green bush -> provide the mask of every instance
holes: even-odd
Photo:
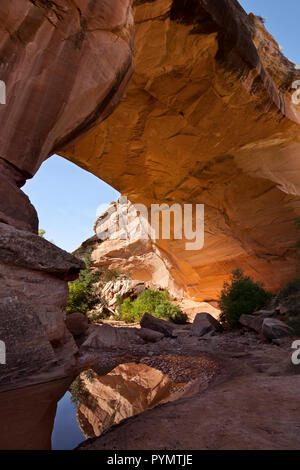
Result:
[[[140,294],[136,299],[132,301],[127,297],[124,302],[119,304],[120,317],[123,321],[130,322],[135,322],[141,319],[145,312],[147,312],[156,317],[161,317],[179,324],[187,323],[187,316],[180,309],[178,305],[172,302],[167,291],[158,291],[150,289],[147,289]]]
[[[107,283],[111,281],[115,281],[122,275],[121,271],[117,270],[112,270],[108,269],[105,273],[102,280],[103,280],[104,283]]]
[[[231,327],[237,326],[239,319],[242,314],[250,314],[266,306],[273,296],[264,289],[262,285],[253,281],[249,276],[245,276],[241,269],[237,269],[233,271],[230,283],[225,282],[218,303],[221,311],[220,320],[224,323]]]
[[[103,273],[102,268],[95,271],[92,268],[91,251],[86,252],[85,260],[86,268],[80,272],[79,278],[73,282],[69,282],[69,296],[67,305],[66,309],[67,313],[80,312],[86,314],[93,305],[94,300],[93,297],[93,289],[95,282],[99,281],[100,278]]]
[[[72,403],[76,406],[79,404],[82,397],[83,393],[85,393],[85,388],[82,380],[80,376],[80,374],[72,383],[70,386],[69,391],[71,395],[70,399]]]

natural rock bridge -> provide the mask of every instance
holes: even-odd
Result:
[[[76,345],[65,327],[63,318],[67,297],[67,281],[75,278],[82,266],[80,261],[37,236],[38,220],[36,211],[20,188],[35,174],[44,160],[56,152],[98,176],[124,194],[132,202],[205,203],[206,218],[205,248],[197,253],[182,250],[184,240],[158,241],[157,247],[168,262],[173,283],[187,295],[202,300],[214,300],[224,279],[237,264],[275,291],[294,276],[295,218],[300,215],[299,106],[292,102],[293,83],[300,79],[300,70],[281,54],[279,47],[258,18],[246,14],[236,0],[135,0],[132,8],[130,0],[102,0],[88,2],[84,0],[12,0],[0,4],[0,79],[6,83],[6,105],[0,105],[0,174],[0,339],[6,342],[8,363],[0,368],[1,403],[9,403],[1,417],[2,434],[11,445],[24,448],[48,447],[57,401],[66,390],[76,370]],[[135,73],[133,77],[133,50],[135,54]],[[27,395],[21,389],[29,386]]]

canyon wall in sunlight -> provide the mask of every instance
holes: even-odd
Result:
[[[204,250],[185,251],[185,240],[157,240],[155,246],[109,242],[98,247],[94,257],[100,263],[109,261],[136,273],[137,278],[149,277],[196,300],[207,301],[215,300],[224,281],[235,267],[239,266],[274,292],[295,276],[295,243],[297,236],[294,220],[300,213],[299,106],[292,102],[293,83],[300,78],[299,68],[285,58],[273,37],[268,33],[260,19],[244,13],[237,1],[191,1],[188,8],[177,0],[135,1],[135,72],[125,97],[113,115],[77,142],[66,146],[60,153],[74,162],[97,175],[125,195],[133,203],[156,203],[205,204],[205,239]]]

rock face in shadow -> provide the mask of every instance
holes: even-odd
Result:
[[[49,448],[51,432],[57,401],[64,393],[75,372],[76,345],[64,322],[68,291],[67,282],[75,279],[84,263],[38,236],[38,219],[35,209],[20,188],[34,175],[44,160],[66,145],[71,143],[109,116],[118,104],[123,95],[133,71],[132,58],[132,40],[134,29],[130,0],[104,0],[97,2],[75,1],[13,0],[0,4],[0,72],[1,86],[6,86],[6,104],[0,104],[0,175],[0,340],[6,343],[6,365],[0,365],[0,387],[1,403],[12,403],[0,416],[1,426],[0,448]],[[27,395],[28,387],[34,384],[41,384],[52,381],[48,390],[46,385],[42,391]],[[24,386],[24,404],[18,405]],[[64,385],[60,385],[59,379],[65,379]],[[33,418],[27,416],[32,412]]]
[[[1,156],[21,171],[24,175],[32,176],[45,158],[51,154],[64,143],[71,142],[75,136],[80,136],[82,132],[109,115],[117,104],[132,71],[131,46],[133,23],[129,0],[102,1],[93,4],[80,0],[75,3],[59,0],[55,2],[14,0],[1,5],[1,52],[2,69],[1,78],[6,84],[6,107],[1,107],[1,117],[6,122],[1,128]],[[24,147],[24,132],[27,138]]]
[[[0,338],[5,342],[6,350],[6,364],[0,366],[0,390],[14,388],[57,378],[68,374],[74,366],[74,355],[77,349],[72,337],[65,325],[65,308],[68,296],[68,290],[67,281],[76,278],[80,270],[84,267],[84,263],[37,235],[17,229],[6,224],[0,223]]]
[[[64,320],[68,293],[67,280],[73,280],[84,266],[82,262],[49,242],[32,233],[17,229],[6,224],[0,223],[0,338],[5,344],[5,364],[0,364],[0,424],[1,430],[0,449],[46,449],[51,447],[51,433],[56,410],[56,403],[65,392],[74,374],[75,356],[78,350],[71,334],[66,327]]]
[[[132,51],[133,19],[129,0],[119,0],[92,2],[80,0],[75,3],[61,0],[54,2],[23,0],[13,0],[0,5],[1,22],[0,27],[1,79],[6,85],[6,105],[0,105],[0,140],[1,152],[0,167],[5,166],[6,174],[4,178],[7,190],[8,203],[1,205],[0,220],[20,228],[36,231],[37,225],[34,211],[27,198],[18,189],[26,180],[34,175],[43,161],[63,146],[70,143],[109,116],[121,99],[132,73]],[[7,179],[13,184],[8,186]]]
[[[266,377],[259,374],[255,376],[234,378],[230,383],[225,383],[210,389],[203,394],[181,399],[175,403],[169,403],[126,420],[110,429],[98,439],[84,442],[79,446],[80,450],[182,450],[186,449],[191,450],[296,450],[299,446],[299,434],[297,430],[297,416],[295,416],[295,400],[299,403],[297,392],[298,377],[294,376],[286,377],[283,384],[282,377]],[[274,424],[274,410],[280,410],[276,418],[276,424]],[[165,423],[161,427],[156,423]],[[239,412],[232,416],[235,410]]]
[[[27,450],[50,449],[53,424],[56,412],[56,404],[62,397],[68,388],[72,379],[68,377],[48,382],[0,393],[1,400],[0,404],[1,418],[1,431],[0,450]]]
[[[264,281],[267,288],[275,291],[295,275],[294,245],[297,236],[293,221],[300,214],[299,157],[299,106],[292,102],[293,82],[300,77],[300,70],[281,54],[279,46],[258,18],[246,14],[236,0],[226,0],[181,2],[169,0],[157,0],[150,2],[135,2],[135,61],[136,71],[124,100],[113,115],[73,145],[66,145],[61,154],[97,175],[124,194],[133,203],[143,203],[148,206],[152,203],[205,203],[205,248],[197,251],[185,251],[185,240],[157,240],[156,247],[163,255],[163,260],[177,289],[200,301],[216,299],[224,280],[235,266],[239,266],[257,280]],[[115,242],[110,253],[120,260],[128,257],[128,252]]]

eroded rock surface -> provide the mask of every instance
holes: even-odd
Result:
[[[85,265],[73,256],[37,236],[38,222],[36,211],[20,188],[34,175],[44,160],[107,118],[118,104],[124,93],[133,71],[132,42],[134,27],[130,0],[102,0],[98,2],[75,1],[13,0],[0,4],[0,80],[6,84],[6,104],[0,105],[0,144],[1,148],[0,169],[0,293],[0,339],[6,343],[7,363],[0,368],[0,392],[5,394],[0,402],[5,404],[10,390],[51,381],[53,387],[41,397],[38,409],[40,419],[29,420],[30,407],[34,406],[31,392],[24,391],[23,406],[15,404],[19,394],[11,392],[10,414],[17,406],[16,419],[9,419],[7,412],[1,414],[1,429],[6,429],[5,437],[1,433],[0,448],[46,448],[50,446],[50,435],[57,401],[66,389],[74,373],[77,348],[64,322],[65,310],[68,294],[67,281],[74,280]],[[65,378],[64,391],[58,381]],[[24,436],[22,441],[19,428]],[[38,402],[38,391],[35,398]]]
[[[76,276],[79,266],[75,260],[53,248],[53,259],[43,257],[51,248],[37,239],[37,213],[20,189],[27,179],[33,176],[43,161],[56,152],[97,175],[127,196],[132,203],[205,203],[205,248],[196,252],[184,250],[185,240],[157,240],[156,247],[163,256],[159,263],[168,286],[170,277],[177,290],[198,300],[213,300],[231,269],[238,265],[274,291],[294,275],[295,218],[299,213],[299,109],[291,100],[293,82],[300,78],[300,71],[282,55],[278,46],[259,20],[252,15],[247,16],[235,0],[196,1],[162,0],[135,2],[136,42],[136,72],[126,97],[113,116],[109,117],[123,95],[132,73],[133,19],[129,0],[74,1],[11,0],[0,5],[0,79],[6,82],[8,104],[0,107],[1,195],[0,221],[14,228],[15,238],[2,239],[1,264],[1,327],[9,348],[7,368],[1,369],[3,386],[11,388],[53,380],[54,389],[40,405],[39,416],[51,416],[41,439],[39,418],[31,421],[27,414],[37,397],[21,404],[17,422],[11,421],[0,446],[28,447],[28,435],[32,436],[29,446],[48,447],[49,428],[62,387],[56,380],[71,375],[76,348],[61,319],[67,298],[66,281]],[[196,409],[204,408],[203,420],[209,428],[208,414],[213,412],[224,424],[216,440],[208,430],[196,442],[198,447],[240,448],[256,428],[266,426],[267,439],[254,442],[256,447],[268,446],[287,448],[300,444],[294,416],[294,377],[289,377],[283,389],[276,378],[270,382],[252,380],[248,377],[230,396],[230,411],[224,412],[224,389],[216,395],[217,406],[205,408],[206,400],[201,399],[181,408],[181,417],[188,421],[189,431],[183,432],[182,419],[172,422],[172,430],[165,429],[162,434],[151,432],[154,440],[147,441],[150,448],[189,446],[186,441],[174,442],[178,429],[187,438],[200,427]],[[100,348],[103,375],[127,360],[141,359],[146,344],[135,344],[133,350]],[[197,344],[198,339],[179,334],[177,339],[164,339],[151,345],[154,355],[162,347],[177,351],[188,341]],[[232,399],[236,406],[243,411],[239,416],[239,435],[231,434]],[[26,248],[35,239],[38,251],[26,256],[16,244],[12,254],[9,247],[19,240]],[[274,411],[284,405],[277,432],[281,433],[274,442],[272,427]],[[272,405],[260,422],[266,394],[269,389],[268,403]],[[259,392],[253,401],[244,400],[251,387]],[[21,423],[23,436],[14,442],[13,436]],[[250,403],[257,407],[257,421],[249,412]],[[218,349],[219,339],[213,337],[205,340]],[[117,438],[118,445],[130,448],[131,442]],[[17,396],[8,411],[16,411]],[[1,418],[8,422],[10,414],[1,413]],[[230,442],[222,440],[224,435],[230,437]]]
[[[156,0],[149,2],[135,2],[135,20],[136,24],[135,53],[136,71],[124,100],[112,116],[73,145],[66,145],[61,154],[97,175],[116,188],[133,203],[194,203],[205,203],[205,248],[198,251],[185,251],[185,240],[158,240],[156,247],[163,255],[163,263],[156,263],[157,270],[164,264],[160,277],[166,279],[171,278],[177,289],[196,300],[214,300],[232,269],[239,266],[256,279],[264,282],[267,288],[275,291],[295,275],[294,245],[297,237],[294,220],[299,214],[299,106],[292,102],[293,82],[300,77],[300,70],[283,56],[278,45],[259,19],[252,15],[248,16],[235,0],[197,1]],[[134,246],[124,247],[116,244],[110,253],[124,265],[125,259],[135,255]],[[150,258],[149,269],[154,265]],[[140,265],[141,271],[148,265]]]
[[[68,374],[75,363],[74,355],[77,349],[72,337],[64,324],[65,308],[68,296],[67,281],[75,278],[84,265],[81,261],[47,241],[37,235],[17,229],[6,224],[0,223],[0,309],[1,313],[0,328],[0,337],[6,346],[6,364],[0,367],[0,390],[19,387],[36,382],[54,379]]]

